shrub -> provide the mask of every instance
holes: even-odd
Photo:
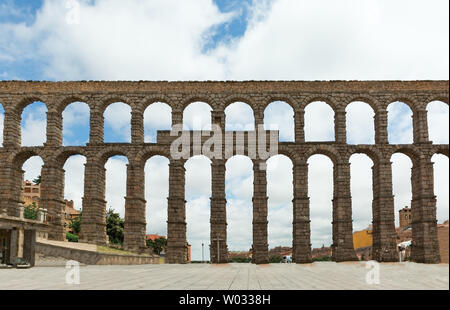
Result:
[[[313,262],[318,261],[331,261],[331,257],[326,255],[324,256],[316,257],[312,259]]]
[[[66,239],[70,242],[78,242],[78,236],[74,234],[72,234],[68,232],[66,234]]]
[[[24,208],[24,218],[26,219],[37,220],[38,210],[38,208],[35,202],[33,202],[33,203],[29,205]]]
[[[251,262],[251,258],[238,257],[234,257],[228,260],[231,263],[249,263]]]
[[[274,255],[269,257],[269,262],[272,263],[281,263],[282,259],[283,258],[279,255]]]

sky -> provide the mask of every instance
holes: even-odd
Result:
[[[343,80],[413,80],[420,79],[449,80],[449,1],[355,0],[332,1],[270,0],[183,0],[126,1],[114,0],[1,0],[0,5],[0,80]],[[251,247],[252,195],[252,166],[248,158],[236,156],[227,161],[226,181],[228,236],[228,250],[247,250]],[[205,256],[209,257],[209,205],[211,172],[208,158],[196,157],[186,162],[186,209],[188,242],[192,245],[192,259],[201,259],[201,244],[205,243]],[[269,248],[292,243],[292,163],[286,157],[278,156],[268,161],[269,231]],[[332,162],[322,154],[309,158],[309,191],[311,206],[312,245],[316,247],[331,244]],[[154,156],[146,163],[147,232],[167,235],[168,159]],[[365,229],[371,222],[371,161],[367,156],[355,154],[351,158],[353,230]],[[329,141],[334,139],[333,110],[323,102],[316,102],[307,106],[305,113],[305,135],[307,141]],[[83,103],[72,103],[63,113],[63,145],[85,145],[89,138],[89,107]],[[347,138],[349,143],[374,143],[373,111],[366,103],[354,102],[347,107]],[[113,157],[107,163],[106,199],[108,207],[112,207],[123,216],[127,158]],[[22,115],[22,145],[42,145],[45,141],[46,103],[35,103],[25,108]],[[105,142],[129,142],[131,109],[123,103],[114,103],[105,110]],[[398,224],[398,210],[411,203],[410,171],[412,164],[406,155],[396,154],[392,157],[396,218]],[[412,112],[404,103],[393,103],[388,107],[389,119],[388,130],[390,143],[412,143]],[[281,141],[293,141],[293,112],[286,103],[274,102],[265,110],[265,127],[278,126]],[[75,200],[75,208],[82,208],[84,156],[72,156],[66,163],[65,198]],[[448,157],[433,156],[435,172],[438,223],[448,219]],[[145,111],[145,142],[156,142],[156,130],[171,129],[171,108],[163,103],[156,103]],[[430,138],[435,143],[448,143],[448,104],[433,102],[427,106]],[[251,109],[243,103],[235,103],[226,110],[227,130],[248,129],[254,121]],[[192,103],[184,112],[184,128],[207,127],[210,122],[210,107],[205,103]],[[32,158],[24,164],[25,178],[32,179],[40,174],[41,159]],[[4,111],[0,104],[0,133],[3,127]]]

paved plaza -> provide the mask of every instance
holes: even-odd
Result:
[[[303,265],[291,264],[270,264],[266,265],[238,264],[211,265],[205,264],[169,265],[170,264],[152,265],[114,266],[91,266],[79,266],[80,284],[66,284],[67,273],[72,269],[66,269],[64,265],[35,267],[30,269],[0,269],[0,290],[19,289],[76,289],[120,289],[193,290],[261,290],[343,289],[444,289],[449,290],[449,264],[430,265],[411,263],[389,263],[379,264],[379,284],[376,283],[376,266],[366,266],[365,262],[340,263],[328,262],[317,262],[312,264]],[[69,276],[70,280],[76,278]],[[373,283],[368,284],[367,279]]]

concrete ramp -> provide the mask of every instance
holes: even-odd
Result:
[[[57,241],[42,239],[38,238],[36,242],[35,252],[47,256],[64,258],[64,259],[77,261],[83,264],[90,265],[130,265],[153,264],[159,264],[160,260],[158,255],[119,254],[111,253],[103,253],[99,251],[97,246],[92,244],[71,242]]]

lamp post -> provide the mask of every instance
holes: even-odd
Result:
[[[202,264],[204,261],[204,243],[202,243]]]

